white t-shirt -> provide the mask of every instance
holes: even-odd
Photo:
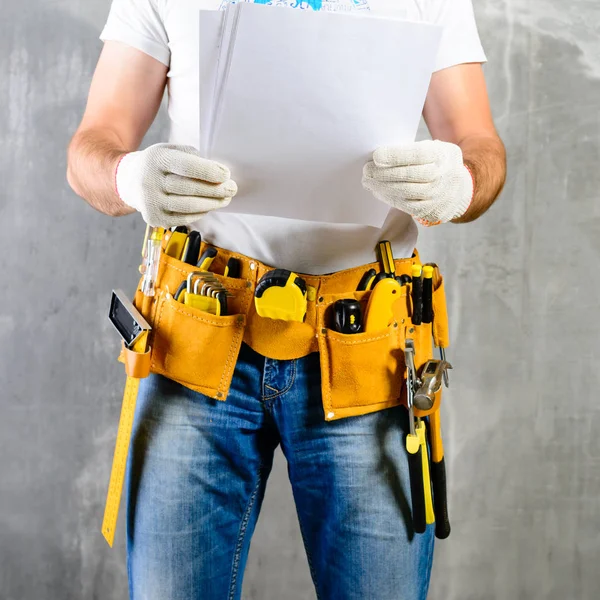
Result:
[[[411,216],[393,208],[381,229],[361,225],[320,223],[272,217],[227,213],[214,211],[195,224],[205,241],[255,258],[270,265],[302,273],[323,274],[371,262],[375,259],[374,249],[380,239],[390,240],[396,257],[410,257],[417,241],[417,228]],[[198,10],[224,8],[229,0],[113,0],[107,23],[100,39],[122,42],[151,56],[168,66],[168,109],[171,127],[169,142],[199,147],[199,91]],[[439,24],[445,28],[435,70],[470,62],[484,62],[486,58],[479,39],[471,0],[255,0],[260,2],[288,6],[298,9],[339,11],[370,10],[374,13]]]

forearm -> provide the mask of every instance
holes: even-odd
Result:
[[[463,153],[464,162],[471,172],[474,182],[474,195],[468,210],[463,216],[452,221],[456,223],[464,223],[474,221],[487,211],[499,195],[504,185],[506,176],[506,155],[504,145],[498,136],[477,136],[466,137],[459,145]]]
[[[72,189],[95,209],[110,216],[120,216],[132,213],[134,210],[122,202],[115,191],[115,170],[120,159],[127,151],[115,133],[108,129],[82,129],[76,133],[71,142],[68,151],[68,158],[67,179]]]

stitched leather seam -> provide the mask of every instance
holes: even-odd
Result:
[[[357,340],[349,340],[341,339],[331,336],[327,336],[327,339],[334,342],[345,345],[359,345],[364,343],[377,341],[383,339],[391,337],[391,331],[384,334],[374,337],[365,338]]]
[[[158,311],[158,317],[156,327],[154,331],[154,335],[153,342],[155,342],[155,337],[157,332],[159,331],[165,303],[164,299],[160,304],[160,308]],[[152,357],[151,368],[155,368],[156,366],[155,357],[155,353],[152,353]]]
[[[320,281],[332,281],[338,278],[344,278],[354,271],[360,271],[362,268],[362,266],[357,268],[346,270],[341,271],[337,273],[322,276]],[[411,257],[409,258],[398,258],[394,260],[395,266],[401,266],[411,262],[415,259]],[[363,266],[366,268],[371,266],[375,267],[379,264],[375,262]],[[319,279],[319,276],[312,276],[308,275],[306,279],[310,279],[312,277]]]
[[[238,346],[238,342],[240,337],[240,333],[243,333],[243,328],[239,327],[233,337],[230,347],[224,370],[223,370],[218,389],[219,392],[224,392],[223,383],[225,379],[229,376],[231,369],[232,359],[236,353],[235,350]],[[233,368],[235,365],[235,360],[233,363]]]
[[[210,319],[204,318],[184,310],[182,310],[170,303],[170,308],[174,311],[204,323],[214,325],[221,328],[230,327],[237,325],[237,320],[233,319],[229,322],[224,323],[219,321],[215,321]]]
[[[217,391],[225,394],[225,389],[230,386],[224,386],[224,381],[226,378],[230,380],[237,361],[237,354],[236,349],[238,349],[241,343],[241,339],[244,334],[245,328],[238,320],[234,323],[239,326],[231,342],[229,352],[225,367],[222,374]],[[245,312],[246,297],[242,303]],[[249,294],[246,291],[246,296]]]

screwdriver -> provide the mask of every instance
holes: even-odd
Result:
[[[155,295],[155,285],[159,267],[161,247],[162,240],[165,232],[164,228],[157,227],[150,230],[147,243],[146,268],[141,289],[142,293],[147,297],[151,297]]]
[[[387,274],[388,277],[395,277],[395,264],[392,250],[390,241],[383,240],[378,243],[378,251],[380,260],[382,267],[382,271]]]
[[[421,276],[422,272],[422,268],[420,264],[414,264],[412,267],[412,302],[413,306],[412,321],[413,325],[421,325],[423,313],[423,282]]]
[[[181,260],[188,264],[195,265],[197,261],[200,250],[201,244],[201,234],[197,231],[191,231],[188,236],[185,245],[183,249],[182,256]]]
[[[185,247],[187,240],[188,234],[181,231],[174,230],[176,231],[171,232],[170,237],[166,245],[165,250],[165,255],[178,259],[182,256],[184,247]]]
[[[234,257],[230,257],[225,267],[224,274],[225,277],[236,278],[240,278],[241,267],[240,260]]]
[[[210,247],[204,251],[198,261],[196,266],[202,271],[208,271],[212,263],[217,255],[217,249]]]
[[[423,268],[423,302],[422,323],[433,323],[433,306],[432,304],[433,300],[432,296],[433,292],[433,278],[434,268],[430,265],[425,265]]]
[[[146,227],[143,241],[141,253],[142,257],[142,262],[139,268],[140,274],[144,275],[146,271],[147,261],[147,244],[150,236],[151,226],[146,224]]]

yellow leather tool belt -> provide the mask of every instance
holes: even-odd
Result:
[[[332,329],[331,307],[338,299],[355,298],[365,308],[371,291],[356,291],[362,276],[368,268],[380,268],[374,263],[324,276],[301,275],[309,288],[307,316],[304,322],[274,320],[257,316],[254,304],[254,290],[259,279],[273,267],[248,257],[220,249],[210,269],[234,296],[228,299],[228,316],[216,316],[178,302],[173,296],[179,285],[197,268],[162,253],[157,282],[157,293],[152,299],[146,299],[138,289],[134,303],[153,327],[150,336],[150,371],[163,375],[193,390],[222,401],[226,400],[242,341],[263,356],[281,360],[297,359],[318,351],[320,358],[324,415],[326,420],[362,415],[404,403],[406,394],[404,352],[406,338],[414,339],[416,369],[433,356],[433,344],[445,348],[448,344],[448,326],[443,280],[436,267],[433,282],[433,323],[414,326],[411,322],[410,286],[403,286],[405,300],[395,304],[394,322],[383,330],[353,334],[341,334]],[[412,265],[420,262],[416,251],[413,257],[395,260],[396,275],[410,274]],[[238,279],[221,276],[230,257],[240,260],[240,273]],[[434,406],[428,411],[415,411],[416,416],[427,416],[439,407],[439,392]],[[120,358],[123,362],[127,353],[127,364],[135,363],[135,354],[124,350]],[[208,246],[202,243],[201,253]]]

